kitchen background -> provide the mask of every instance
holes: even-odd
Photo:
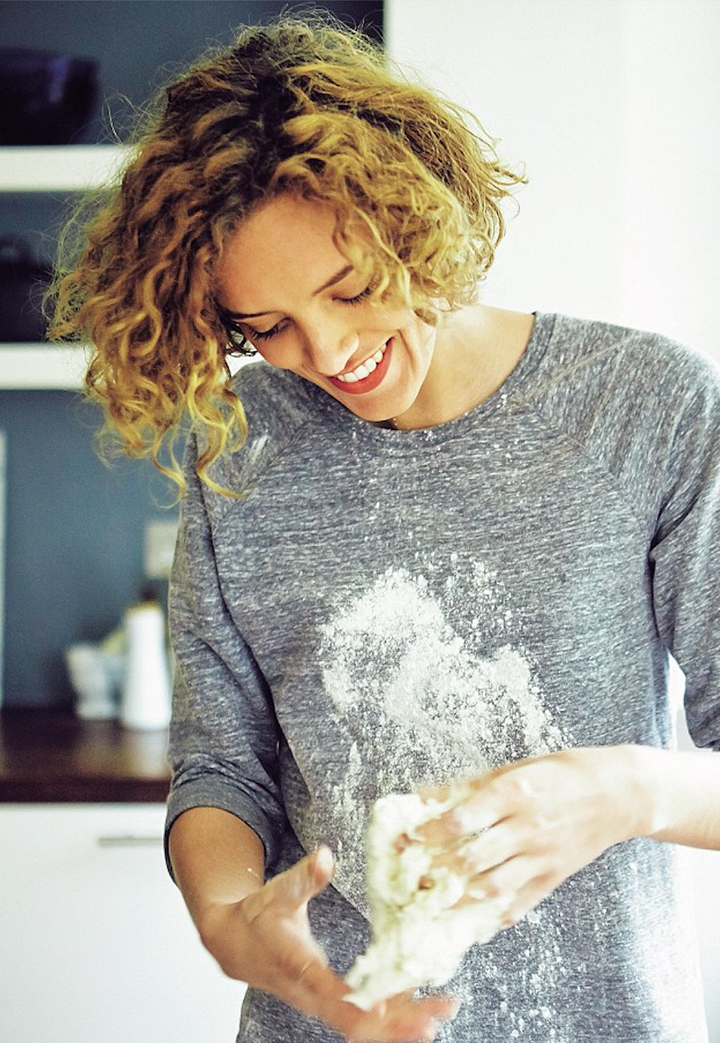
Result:
[[[323,5],[383,33],[389,53],[480,115],[506,158],[527,165],[529,180],[485,291],[485,299],[500,306],[564,311],[663,331],[720,360],[720,199],[711,181],[720,164],[720,5],[717,0],[445,0],[373,0]],[[147,580],[146,535],[174,521],[167,487],[147,464],[123,460],[106,469],[93,452],[96,413],[71,390],[40,390],[49,356],[27,351],[29,379],[9,377],[0,343],[0,425],[7,455],[3,706],[17,709],[70,707],[72,698],[62,653],[73,641],[98,641],[116,626]],[[22,904],[0,910],[0,938],[16,939],[7,956],[17,975],[6,979],[8,998],[24,996],[16,976],[41,985],[55,1038],[76,1040],[117,1039],[199,1039],[182,1000],[193,994],[207,1041],[229,1040],[237,1006],[237,994],[193,962],[198,942],[175,935],[180,914],[166,880],[157,850],[116,853],[121,868],[97,865],[97,851],[71,872],[69,857],[39,849],[27,840],[71,835],[79,808],[22,810],[23,826],[4,805],[5,844],[17,854],[4,894],[13,894],[14,881],[31,889],[38,943],[28,942],[31,963],[23,969],[17,939],[35,923]],[[183,65],[208,43],[227,41],[232,26],[296,4],[232,0],[0,0],[0,40],[3,47],[31,47],[96,58],[103,103],[76,141],[88,144],[112,140],[111,124],[122,138],[135,106],[178,65]],[[716,853],[696,852],[691,855],[712,1043],[720,1043],[720,872]],[[0,193],[0,236],[22,236],[39,264],[52,256],[54,237],[72,198],[62,191]],[[144,1021],[127,1029],[127,989],[121,985],[114,1001],[103,989],[138,962],[133,935],[122,949],[120,922],[162,925],[162,936],[143,936],[143,951],[155,953],[129,989]],[[72,1025],[94,961],[102,968],[103,981],[92,984],[105,1020],[63,1033],[63,1017]],[[84,949],[103,958],[84,958],[65,920],[51,918],[72,893],[83,906]],[[11,1043],[44,1035],[38,1023],[32,1026],[27,1004],[18,1003],[18,1022],[28,1033],[0,1031]],[[93,804],[76,827],[113,833],[104,810]],[[149,971],[160,961],[167,966],[173,989]],[[132,810],[152,813],[154,830],[163,817],[160,806]],[[104,945],[110,905],[114,908],[110,947]],[[52,879],[34,879],[42,866],[53,866]],[[46,939],[63,939],[62,959]]]
[[[64,650],[73,643],[102,640],[121,622],[124,610],[139,598],[148,578],[144,553],[149,525],[159,532],[173,522],[172,491],[147,463],[124,460],[106,469],[94,451],[93,434],[98,422],[96,411],[72,392],[7,388],[14,381],[0,377],[0,430],[5,433],[7,461],[4,625],[1,700],[4,707],[55,707],[71,705],[73,695],[64,661]],[[0,46],[31,48],[94,59],[98,64],[99,97],[86,126],[72,138],[75,144],[107,143],[128,133],[135,111],[162,82],[212,44],[229,41],[232,27],[246,21],[260,21],[295,3],[230,0],[24,0],[20,2],[0,2]],[[40,269],[54,256],[54,239],[74,199],[61,192],[0,193],[0,237],[20,236]],[[382,35],[382,1],[340,0],[324,6],[355,23],[363,21],[372,35]],[[28,369],[45,366],[28,352]],[[154,585],[162,596],[164,584],[156,575]],[[0,340],[14,339],[3,332],[0,318]],[[42,387],[43,373],[34,374]],[[4,363],[0,344],[0,374]]]
[[[117,626],[150,577],[160,574],[175,520],[165,484],[146,463],[119,460],[108,470],[97,460],[92,443],[99,418],[77,393],[81,365],[53,347],[9,346],[8,328],[14,310],[3,292],[14,275],[0,287],[0,504],[6,503],[4,704],[0,716],[0,1040],[16,1043],[52,1038],[64,1043],[155,1043],[172,1038],[177,1043],[226,1043],[235,1038],[243,986],[224,977],[200,943],[180,896],[165,868],[161,844],[168,779],[164,730],[122,727],[117,721],[76,716],[62,653],[71,643],[100,640]],[[293,4],[228,0],[81,0],[66,2],[0,2],[0,47],[34,48],[96,60],[102,104],[69,149],[55,147],[28,171],[18,164],[19,149],[0,149],[0,262],[7,275],[19,235],[38,264],[53,256],[53,240],[74,198],[59,189],[75,154],[125,135],[133,112],[162,81],[209,45],[229,42],[235,24],[262,20]],[[325,6],[381,36],[383,1],[330,0]],[[15,112],[1,77],[8,63],[0,61],[0,105],[6,121]],[[90,152],[68,180],[83,179]],[[2,496],[3,447],[6,451],[7,486]],[[162,598],[165,580],[154,578],[156,591]],[[0,632],[2,628],[2,571],[0,567]],[[0,561],[3,522],[0,508]]]

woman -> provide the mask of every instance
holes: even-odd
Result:
[[[369,43],[341,26],[285,18],[267,28],[244,28],[232,49],[206,59],[171,86],[116,194],[89,227],[86,250],[61,284],[53,334],[87,336],[95,347],[87,384],[130,454],[149,453],[185,492],[171,591],[171,623],[177,667],[170,754],[174,772],[168,811],[168,862],[205,944],[228,975],[249,983],[238,1039],[252,1041],[356,1039],[694,1043],[706,1039],[687,908],[675,844],[720,848],[720,770],[714,758],[674,751],[667,651],[684,667],[689,728],[699,746],[718,747],[717,573],[719,396],[715,376],[698,357],[661,337],[568,317],[501,312],[477,302],[475,294],[504,230],[501,203],[521,178],[501,166],[489,143],[452,104],[390,72]],[[460,906],[501,899],[504,931],[470,950],[447,987],[397,995],[365,1012],[349,1001],[343,978],[369,941],[362,842],[369,809],[379,795],[418,790],[437,797],[458,780],[470,780],[462,804],[424,826],[421,839],[466,882]],[[226,355],[248,349],[263,357],[229,381]],[[185,470],[162,452],[187,420]]]

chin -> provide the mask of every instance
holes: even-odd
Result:
[[[392,422],[408,410],[413,402],[397,401],[389,404],[381,401],[373,402],[369,400],[365,401],[352,400],[348,401],[347,397],[337,399],[359,418],[370,423],[379,423]]]
[[[386,410],[373,409],[369,407],[364,408],[361,404],[338,399],[351,412],[360,419],[370,423],[380,424],[391,420],[394,414],[390,413]]]

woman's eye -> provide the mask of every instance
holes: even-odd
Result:
[[[282,332],[286,324],[286,320],[281,320],[269,329],[261,331],[254,328],[244,322],[242,330],[238,326],[234,326],[234,330],[238,336],[246,337],[252,343],[260,341],[267,341]],[[353,297],[345,298],[337,298],[340,302],[352,305],[359,304],[371,294],[373,289],[373,285],[369,285]]]
[[[257,340],[265,340],[273,337],[281,331],[283,327],[283,323],[278,323],[266,331],[260,331],[256,330],[251,327],[247,327],[250,341]]]
[[[360,303],[370,295],[373,287],[370,285],[355,296],[348,298],[339,298],[344,303],[351,304],[351,305]]]

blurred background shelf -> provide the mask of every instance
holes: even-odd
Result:
[[[88,358],[87,348],[80,346],[64,346],[49,344],[30,344],[0,343],[0,390],[80,390],[83,385],[83,380]]]
[[[0,193],[70,193],[81,192],[112,182],[118,175],[131,152],[128,146],[99,145],[53,146],[0,146]],[[0,390],[80,390],[88,354],[84,348],[30,343],[21,344],[0,342]]]
[[[79,192],[111,182],[116,178],[130,154],[130,147],[107,145],[71,146],[10,146],[0,147],[0,192]]]

